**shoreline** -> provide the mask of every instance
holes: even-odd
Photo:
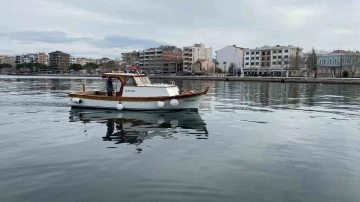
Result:
[[[225,76],[165,76],[167,75],[161,76],[157,76],[153,75],[148,77],[151,79],[165,79],[188,80],[193,80],[216,81],[231,81],[262,82],[272,82],[295,83],[317,83],[338,84],[360,84],[360,78],[332,78],[322,77],[318,78],[308,77],[247,77]],[[14,74],[9,76],[34,76],[34,77],[38,76],[59,77],[85,77],[94,78],[98,77],[101,78],[103,74],[91,75],[87,75],[69,74],[65,75],[59,74]],[[7,75],[5,74],[0,74],[1,75]]]

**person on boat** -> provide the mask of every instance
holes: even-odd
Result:
[[[110,96],[112,96],[114,91],[113,84],[111,78],[112,77],[108,77],[106,84],[107,95]]]

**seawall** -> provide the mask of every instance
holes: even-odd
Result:
[[[150,76],[151,79],[170,79],[193,80],[201,80],[224,81],[248,81],[257,82],[275,82],[296,83],[317,83],[340,84],[360,84],[360,78],[323,78],[301,77],[246,77],[224,76],[172,76]]]

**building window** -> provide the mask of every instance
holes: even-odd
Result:
[[[337,62],[337,59],[334,59],[334,63],[336,66]]]
[[[256,60],[259,60],[259,57],[256,57]]]
[[[246,52],[246,55],[249,55],[249,52]]]
[[[276,49],[275,51],[274,49],[273,53],[277,53]]]
[[[257,65],[259,65],[259,62],[254,63]]]
[[[273,59],[276,59],[278,57],[274,56],[273,55]]]
[[[249,65],[249,62],[246,62],[245,65]]]
[[[288,58],[288,55],[285,55],[284,58]]]
[[[282,53],[282,50],[279,50],[278,53]]]
[[[268,55],[267,60],[270,60],[270,56],[269,57]]]
[[[262,66],[265,66],[265,62],[262,62]]]
[[[281,59],[282,57],[283,56],[278,56],[278,59]]]
[[[326,64],[326,60],[324,58],[323,62],[324,66]]]
[[[262,55],[265,55],[265,51],[262,51]]]
[[[246,60],[249,60],[249,57],[246,57]]]
[[[260,54],[258,53],[260,52],[256,52],[256,55]]]
[[[267,51],[267,55],[270,55],[270,51]]]
[[[251,62],[251,65],[254,65],[254,62]]]
[[[262,57],[263,62],[265,59],[265,57]]]
[[[251,57],[251,60],[254,60],[254,57]]]
[[[329,59],[329,63],[331,66],[332,62],[332,59]]]
[[[347,64],[351,63],[350,62],[349,58],[347,58]]]
[[[321,66],[321,61],[322,61],[320,58],[319,63]]]
[[[278,61],[278,64],[281,65],[283,63],[280,61]]]
[[[276,61],[273,61],[272,64],[275,65],[276,65]]]
[[[267,66],[270,66],[270,62],[267,62]]]
[[[288,65],[286,64],[290,63],[288,61],[284,61],[284,64]]]
[[[255,52],[251,52],[251,55],[255,55]]]
[[[287,49],[283,52],[288,53],[290,51]]]
[[[342,62],[345,63],[345,59],[343,59]]]

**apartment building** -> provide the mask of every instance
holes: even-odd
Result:
[[[126,66],[126,67],[130,67],[130,66],[139,64],[139,52],[137,51],[132,51],[134,52],[121,53],[121,56],[122,60]]]
[[[157,48],[144,49],[146,50],[139,51],[139,66],[143,71],[151,73],[174,73],[181,70],[182,60],[182,53],[181,49],[174,46],[161,46]]]
[[[49,58],[47,54],[38,52],[40,53],[30,53],[26,54],[18,55],[15,56],[15,64],[35,63],[38,63],[48,65],[49,63]]]
[[[16,57],[3,55],[1,56],[0,57],[0,63],[3,64],[9,64],[13,67],[15,67],[16,63],[15,64]]]
[[[211,60],[212,58],[212,48],[206,48],[205,45],[200,43],[201,44],[195,44],[192,46],[188,46],[183,48],[182,59],[183,57],[183,71],[186,72],[192,72],[192,64],[199,60]]]
[[[49,53],[50,66],[54,72],[63,72],[67,71],[68,67],[70,64],[70,55],[66,53],[64,53],[60,51],[57,51]]]
[[[27,53],[29,54],[16,55],[15,58],[15,63],[17,64],[34,63],[39,63],[39,55],[36,53]]]
[[[49,56],[45,53],[41,52],[43,53],[38,53],[38,63],[42,64],[49,65]]]
[[[342,77],[342,75],[344,71],[348,71],[349,73],[349,77],[360,77],[360,51],[355,51],[335,50],[329,53],[318,54],[317,57],[317,70],[318,76],[333,77]]]
[[[75,64],[77,64],[77,60],[76,57],[70,56],[70,65]]]
[[[282,46],[276,45],[278,46],[264,46],[259,48],[249,49],[244,49],[244,75],[266,75],[285,76],[286,72],[289,67],[290,58],[297,55],[300,56],[302,55],[302,48],[293,46],[292,45],[286,46]]]
[[[228,72],[229,70],[230,65],[234,64],[234,72],[239,72],[241,68],[242,66],[243,68],[244,56],[244,49],[246,48],[238,47],[235,45],[229,45],[225,47],[216,51],[216,60],[218,63],[218,67],[222,69],[224,72]]]

